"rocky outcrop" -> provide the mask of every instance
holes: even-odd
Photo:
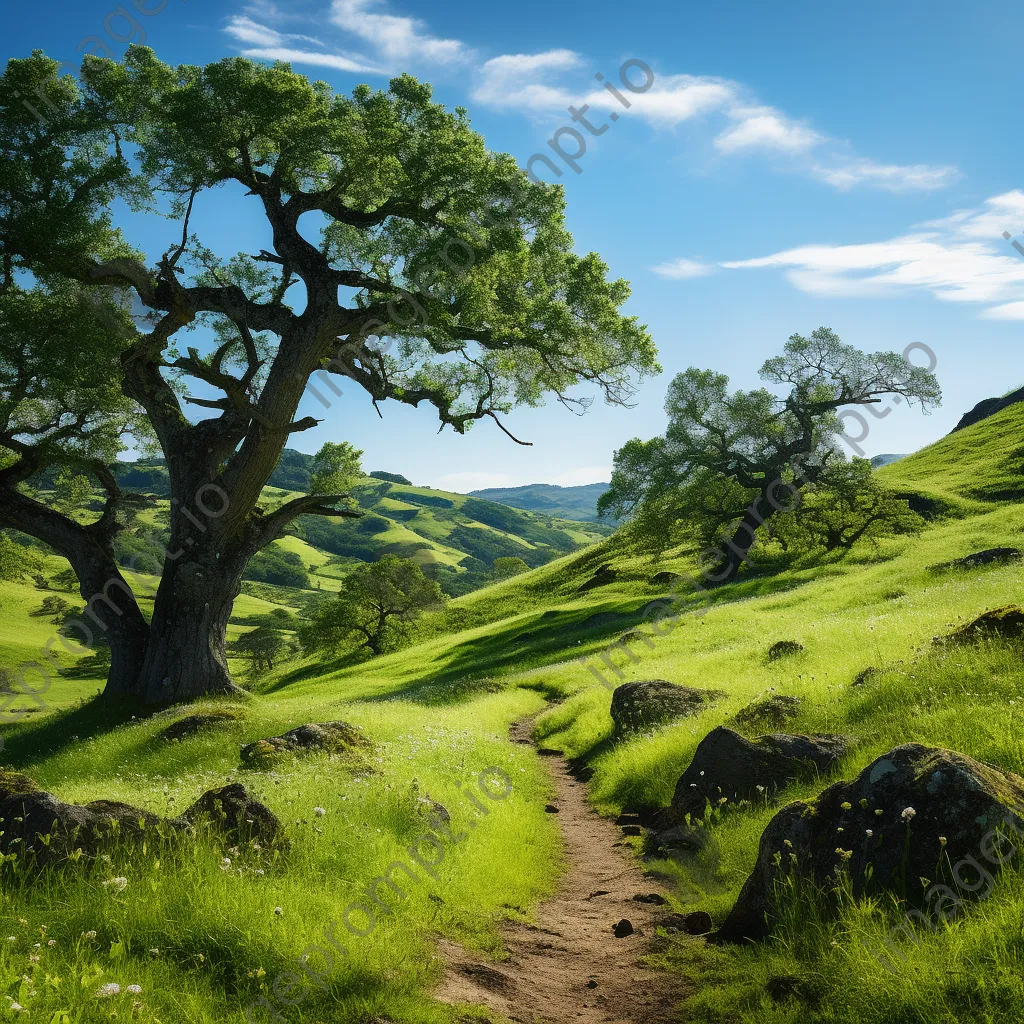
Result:
[[[989,639],[1016,640],[1024,638],[1024,610],[1016,606],[1006,606],[1001,608],[987,611],[969,623],[944,636],[934,638],[938,645],[953,645],[974,643]]]
[[[973,553],[964,557],[937,564],[932,568],[936,571],[959,569],[967,570],[995,564],[1007,564],[1024,559],[1024,553],[1019,549],[1011,547],[996,547]]]
[[[681,574],[670,571],[661,571],[654,575],[649,581],[652,586],[669,586],[684,578]]]
[[[701,712],[709,705],[726,695],[720,691],[705,690],[676,685],[664,680],[652,680],[623,684],[615,689],[612,696],[611,715],[618,732],[623,733],[645,731],[678,719],[692,716]]]
[[[964,415],[951,432],[956,432],[990,417],[1013,405],[1024,401],[1024,387],[1000,398],[991,398],[980,402],[970,411]]]
[[[888,893],[903,901],[915,921],[941,923],[952,918],[965,902],[990,894],[999,864],[1007,862],[1024,842],[1024,779],[952,751],[906,743],[873,761],[851,782],[834,783],[815,800],[793,802],[775,815],[762,834],[756,865],[716,938],[721,941],[760,940],[769,934],[775,921],[777,887],[791,876],[827,890],[841,874],[846,875],[855,898]]]
[[[799,714],[804,699],[795,696],[777,694],[754,701],[735,714],[735,722],[744,728],[751,729],[778,731]]]
[[[0,854],[14,854],[37,867],[78,855],[95,856],[110,846],[124,843],[137,844],[170,838],[191,832],[200,819],[209,819],[211,830],[230,845],[256,838],[269,847],[280,848],[287,844],[280,824],[269,809],[250,797],[243,786],[236,784],[206,793],[179,818],[161,818],[148,811],[116,801],[99,800],[83,805],[67,803],[42,789],[26,776],[15,772],[0,772]]]
[[[680,822],[688,815],[693,820],[704,817],[708,804],[762,799],[771,795],[790,782],[827,774],[849,748],[849,741],[841,736],[771,734],[751,740],[721,725],[709,733],[698,746],[691,763],[676,785],[669,813],[669,821]]]
[[[221,834],[230,841],[231,845],[253,845],[264,850],[285,850],[289,845],[282,826],[276,815],[262,803],[252,798],[243,785],[235,783],[204,793],[182,816],[182,820],[193,826],[205,823],[214,831]]]
[[[269,767],[285,755],[319,752],[340,754],[345,753],[356,753],[372,749],[372,745],[359,729],[341,720],[323,723],[312,723],[300,726],[281,735],[255,741],[242,747],[240,756],[243,766],[253,768]]]

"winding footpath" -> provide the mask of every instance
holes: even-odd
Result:
[[[555,895],[537,908],[534,924],[506,923],[501,931],[508,959],[500,962],[485,961],[446,941],[440,945],[448,967],[435,997],[450,1004],[477,1004],[522,1024],[663,1024],[678,1019],[677,1005],[690,991],[686,979],[644,966],[640,960],[651,951],[657,923],[667,917],[667,911],[653,902],[637,902],[633,896],[661,895],[623,841],[621,829],[589,808],[585,784],[574,779],[565,758],[547,755],[544,759],[557,792],[558,820],[562,830],[567,864]],[[515,743],[530,743],[531,719],[516,723],[510,735]],[[633,925],[632,934],[617,938],[612,929],[625,918]]]

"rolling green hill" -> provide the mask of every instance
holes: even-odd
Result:
[[[452,942],[471,952],[492,979],[508,968],[501,923],[529,929],[537,906],[572,868],[557,815],[543,813],[553,794],[542,757],[507,738],[510,724],[533,715],[536,741],[570,756],[596,810],[612,819],[628,808],[664,808],[701,739],[756,698],[779,694],[802,699],[788,732],[841,733],[855,741],[834,776],[849,780],[880,754],[907,741],[952,748],[1006,771],[1024,773],[1020,710],[1024,697],[1024,659],[1019,641],[988,640],[969,647],[939,647],[931,641],[989,608],[1020,602],[1021,563],[950,569],[948,562],[984,548],[1022,545],[1022,407],[1005,411],[878,472],[889,486],[936,503],[924,533],[856,548],[847,558],[796,564],[705,592],[653,583],[655,573],[695,571],[686,554],[656,562],[631,550],[622,533],[459,599],[425,625],[417,645],[351,668],[295,660],[268,678],[254,696],[199,707],[231,710],[238,724],[168,745],[157,736],[168,721],[195,710],[73,707],[84,690],[73,678],[56,681],[48,709],[3,726],[3,760],[67,800],[125,800],[160,814],[174,813],[212,785],[239,780],[277,813],[293,837],[293,854],[257,873],[201,837],[180,856],[127,855],[34,879],[5,875],[0,907],[13,939],[0,945],[0,966],[35,1018],[96,1020],[93,991],[104,983],[137,983],[143,990],[133,1020],[242,1023],[253,1004],[270,1005],[295,1024],[376,1019],[403,1024],[447,1024],[480,1017],[481,1010],[438,1003],[432,996]],[[747,946],[715,946],[658,926],[655,963],[687,980],[679,1018],[709,1024],[894,1024],[981,1024],[1019,1019],[1024,993],[1019,940],[1024,908],[1024,874],[1007,864],[986,896],[937,929],[913,931],[881,970],[879,958],[904,916],[896,900],[841,901],[829,916],[810,889],[779,894],[787,910],[775,939]],[[816,797],[831,779],[794,782],[775,799],[721,806],[711,813],[704,850],[667,858],[642,834],[620,840],[669,890],[667,912],[705,911],[720,924],[754,865],[763,828],[787,800]],[[349,955],[334,958],[296,1006],[277,1004],[274,987],[421,834],[423,793],[444,805],[466,838],[397,899],[369,935],[345,939]],[[270,774],[238,768],[239,744],[308,722],[340,719],[359,725],[375,745],[371,764],[360,770],[327,756],[284,762]],[[640,733],[617,735],[609,714],[610,686],[651,678],[720,691],[725,695],[692,717]],[[388,493],[361,495],[373,515],[416,537],[422,510],[463,515],[459,522],[432,516],[442,553],[458,528],[497,532],[504,520],[453,495],[395,484]],[[40,595],[28,584],[5,584],[0,656],[11,662],[28,656],[47,631],[28,613]],[[487,765],[500,765],[514,783],[508,801],[475,818],[464,788]],[[668,599],[681,614],[671,629],[646,622],[645,608]],[[916,840],[897,807],[880,809],[879,826]],[[797,640],[804,651],[780,663],[765,656],[776,640]],[[294,537],[284,542],[309,562],[325,553]],[[584,590],[603,563],[615,570],[604,585]],[[102,884],[116,875],[128,881],[117,897]],[[273,1019],[257,1008],[248,1020]]]

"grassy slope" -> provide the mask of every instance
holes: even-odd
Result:
[[[104,980],[143,985],[137,1020],[243,1021],[241,1009],[295,959],[417,833],[412,781],[448,806],[457,825],[475,813],[458,791],[485,764],[503,764],[515,780],[514,794],[453,850],[433,881],[424,879],[369,938],[348,940],[351,955],[330,976],[330,994],[315,993],[283,1014],[288,1021],[357,1021],[378,1013],[399,1021],[450,1021],[452,1013],[423,997],[438,968],[427,953],[435,933],[490,949],[499,917],[523,914],[552,884],[558,850],[555,823],[540,811],[547,793],[535,758],[504,740],[510,721],[543,708],[543,695],[565,697],[537,723],[545,742],[591,760],[593,801],[609,814],[632,802],[666,803],[699,738],[753,698],[773,689],[808,698],[796,729],[847,732],[860,740],[842,768],[847,778],[887,747],[913,739],[949,746],[1024,773],[1019,705],[1024,696],[1020,651],[994,645],[938,656],[929,638],[987,608],[1020,600],[1019,567],[942,573],[931,566],[984,547],[1022,544],[1019,504],[978,501],[978,488],[1021,486],[1024,475],[1005,468],[1021,438],[1024,411],[1002,413],[1001,437],[989,420],[884,471],[891,485],[946,497],[963,515],[934,523],[925,534],[820,567],[800,567],[717,590],[707,614],[688,616],[650,651],[638,645],[636,665],[617,653],[623,679],[660,678],[726,690],[728,698],[699,717],[624,743],[612,742],[608,694],[577,660],[606,648],[663,590],[647,582],[655,568],[608,543],[454,602],[447,619],[467,628],[358,667],[329,673],[314,664],[291,669],[246,704],[239,731],[193,739],[168,749],[153,736],[167,719],[117,721],[86,708],[5,728],[5,758],[66,798],[123,798],[157,810],[178,807],[226,777],[241,777],[283,817],[297,841],[292,861],[260,878],[219,870],[219,853],[201,844],[186,858],[136,858],[35,885],[6,884],[0,898],[0,921],[15,941],[0,944],[0,977],[38,973],[32,1015],[48,1021],[55,1010],[86,1007],[77,1020],[107,1019],[88,996]],[[666,961],[701,981],[689,1011],[694,1019],[721,1022],[952,1022],[1017,1020],[1024,993],[1019,960],[1024,881],[1007,873],[993,896],[945,932],[923,936],[889,975],[874,955],[891,923],[882,907],[860,907],[828,926],[802,910],[779,941],[761,949],[721,950],[690,943],[669,946]],[[285,766],[275,775],[236,772],[238,743],[303,722],[341,717],[362,725],[379,746],[373,773],[357,779],[338,762],[315,759]],[[680,906],[706,908],[720,919],[753,862],[760,832],[775,806],[723,813],[714,824],[715,854],[698,860],[652,865],[677,879]],[[799,975],[809,996],[773,1002],[764,989],[769,976]],[[577,589],[603,559],[616,562],[619,582],[581,595]],[[763,654],[778,639],[799,639],[807,650],[795,660],[768,666]],[[130,878],[122,896],[109,896],[99,882],[118,873]],[[852,678],[870,663],[883,671],[864,687],[850,688]],[[57,945],[32,950],[43,924]],[[63,977],[63,987],[46,987],[43,973]]]

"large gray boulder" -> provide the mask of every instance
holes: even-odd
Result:
[[[820,776],[830,771],[849,748],[849,741],[842,736],[770,734],[751,740],[721,725],[710,732],[697,747],[690,765],[677,783],[670,809],[670,820],[681,821],[688,815],[693,819],[703,818],[708,803],[716,804],[724,799],[730,802],[767,798],[792,781]]]
[[[769,823],[761,837],[757,863],[716,938],[721,941],[760,940],[769,934],[775,922],[774,892],[788,875],[827,889],[841,873],[848,876],[854,897],[890,894],[904,901],[914,921],[940,924],[952,918],[964,903],[990,894],[999,865],[1011,861],[1015,849],[1024,843],[1024,779],[950,750],[905,743],[872,762],[851,782],[836,782],[814,800],[794,802],[781,810]]]
[[[650,680],[624,684],[616,688],[613,693],[610,712],[617,730],[621,733],[645,731],[675,720],[696,715],[725,695],[720,691],[705,690],[676,685],[665,680]]]

